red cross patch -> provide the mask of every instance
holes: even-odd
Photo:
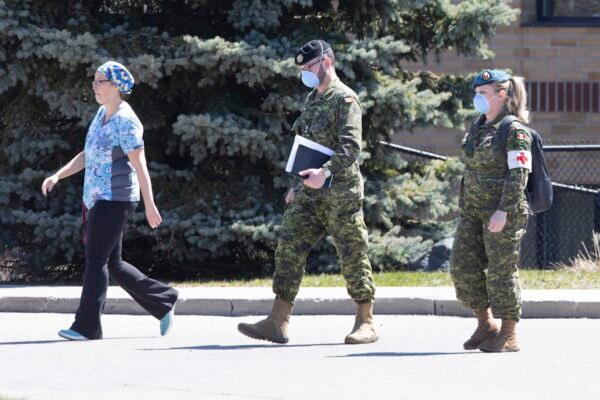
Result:
[[[532,159],[531,152],[526,150],[512,150],[508,152],[508,158],[507,160],[509,169],[522,168],[526,169],[531,171],[532,165]]]
[[[529,160],[524,152],[520,152],[516,159],[521,165],[526,166],[528,161]]]

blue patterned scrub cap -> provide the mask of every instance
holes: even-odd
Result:
[[[117,62],[113,61],[108,61],[101,65],[97,70],[102,73],[118,88],[120,92],[126,94],[130,94],[132,88],[134,84],[134,79],[132,75],[125,66]]]

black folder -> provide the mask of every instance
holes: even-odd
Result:
[[[294,142],[286,167],[286,172],[306,180],[306,176],[300,176],[299,172],[307,169],[316,168],[321,168],[331,157],[334,153],[332,150],[315,142],[297,135]],[[332,179],[331,175],[325,182],[323,187],[330,188]]]

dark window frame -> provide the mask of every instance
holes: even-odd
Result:
[[[600,17],[566,17],[546,16],[548,15],[552,15],[552,7],[554,0],[536,0],[536,8],[537,20],[535,25],[554,26],[558,26],[587,27],[585,26],[594,27],[600,27]],[[544,9],[549,9],[549,12],[545,13]]]

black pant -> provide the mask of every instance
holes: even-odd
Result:
[[[136,302],[157,319],[161,319],[173,308],[178,297],[178,291],[165,284],[149,278],[132,265],[123,261],[121,257],[123,232],[129,215],[136,207],[137,203],[100,200],[88,211],[86,231],[86,247],[85,251],[86,261],[83,280],[83,286],[80,304],[71,328],[89,339],[102,339],[102,329],[100,319],[105,305],[109,274],[113,281],[129,293]]]

